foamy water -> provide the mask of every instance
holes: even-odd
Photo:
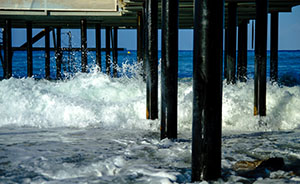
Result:
[[[69,79],[62,81],[52,81],[28,79],[29,78],[2,80],[0,86],[0,183],[171,183],[190,182],[191,174],[191,140],[192,106],[192,82],[188,79],[179,81],[178,98],[178,120],[179,140],[174,142],[166,139],[161,141],[159,134],[159,120],[145,120],[146,95],[145,84],[139,74],[129,78],[125,75],[119,78],[113,79],[101,73],[92,72],[88,74],[80,73]],[[243,181],[262,183],[287,181],[296,183],[300,181],[300,177],[292,174],[288,171],[278,171],[270,173],[267,177],[260,177],[253,179],[237,175],[231,165],[240,160],[248,160],[263,159],[276,156],[284,158],[286,163],[292,163],[300,160],[300,105],[300,86],[289,87],[267,84],[267,117],[261,119],[253,116],[253,80],[247,82],[234,85],[223,85],[223,136],[222,167],[224,177],[218,181],[222,183],[232,183]],[[128,65],[122,68],[127,71],[137,66]]]
[[[1,111],[0,122],[1,127],[11,126],[16,127],[24,127],[22,126],[45,128],[70,127],[82,128],[92,126],[106,128],[135,128],[156,130],[158,124],[154,120],[140,126],[139,121],[144,121],[145,117],[145,98],[146,94],[145,85],[141,77],[134,78],[122,77],[114,79],[106,76],[105,74],[95,72],[88,74],[79,74],[70,79],[52,82],[45,80],[37,80],[26,78],[4,80],[0,82],[1,103],[0,110]],[[259,117],[253,115],[253,104],[254,88],[253,80],[250,80],[246,83],[237,83],[237,85],[223,85],[223,129],[229,131],[233,130],[250,131],[262,130],[258,123]],[[300,127],[300,106],[300,86],[289,87],[274,85],[267,83],[267,112],[268,116],[262,119],[265,130],[292,130]],[[192,113],[192,82],[187,80],[179,80],[178,111],[179,130],[185,131],[191,129]]]

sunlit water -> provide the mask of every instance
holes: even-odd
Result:
[[[2,80],[0,86],[0,183],[187,183],[191,182],[191,143],[192,99],[191,61],[184,60],[180,65],[180,77],[178,91],[178,126],[179,133],[177,142],[166,139],[160,140],[159,130],[160,120],[145,120],[146,94],[145,83],[139,73],[141,67],[136,64],[130,64],[134,59],[124,53],[123,60],[129,62],[119,68],[119,78],[113,79],[101,73],[95,72],[92,67],[89,74],[77,73],[62,81],[35,80],[29,78]],[[241,176],[231,168],[237,161],[246,160],[250,161],[272,157],[282,157],[287,165],[299,164],[300,158],[300,86],[297,82],[300,68],[292,67],[293,75],[288,75],[281,69],[280,79],[292,79],[293,85],[273,84],[267,83],[267,112],[268,116],[262,119],[253,116],[253,79],[249,79],[247,83],[238,83],[234,85],[223,85],[223,106],[222,169],[222,177],[216,183],[300,183],[300,175],[295,166],[293,170],[276,171],[254,177]],[[298,61],[298,67],[300,59],[297,55],[293,62]],[[186,54],[180,57],[189,58],[191,54]],[[251,61],[249,67],[249,76],[251,76]]]

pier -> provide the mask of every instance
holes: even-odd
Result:
[[[275,83],[278,79],[278,20],[281,12],[291,12],[292,7],[300,4],[300,0],[160,0],[104,0],[98,1],[34,0],[0,0],[0,27],[4,29],[0,55],[5,79],[12,78],[12,62],[13,52],[17,50],[27,50],[27,76],[32,78],[34,61],[31,53],[35,50],[45,50],[45,78],[50,80],[50,50],[55,51],[56,67],[56,79],[62,79],[62,50],[76,50],[81,51],[81,72],[88,72],[87,59],[87,51],[92,50],[96,51],[96,63],[100,68],[106,68],[102,72],[113,77],[117,77],[118,45],[118,30],[123,29],[137,29],[137,62],[143,62],[147,93],[145,118],[154,120],[159,118],[161,122],[161,138],[177,139],[178,53],[178,29],[194,29],[193,84],[193,109],[192,152],[192,181],[209,180],[215,180],[221,177],[222,97],[223,74],[228,85],[233,85],[238,81],[245,82],[247,78],[247,61],[248,25],[250,21],[255,20],[255,27],[252,23],[252,44],[255,49],[254,105],[253,114],[262,117],[267,115],[266,110],[266,66],[268,14],[271,14],[271,47],[270,80]],[[61,48],[61,29],[72,29],[80,29],[81,41],[81,48]],[[26,43],[17,48],[12,47],[12,28],[26,28]],[[162,29],[161,74],[161,105],[158,100],[158,29]],[[96,48],[87,48],[87,29],[95,29]],[[45,36],[45,48],[34,48],[33,44]],[[101,50],[105,51],[105,67],[101,65]],[[42,28],[41,32],[34,36],[32,34],[32,28]],[[50,49],[50,35],[54,38],[54,47]],[[238,55],[236,58],[236,40],[238,34]],[[100,30],[105,29],[105,38],[101,38]],[[105,48],[101,48],[101,39],[105,39]],[[223,31],[225,35],[225,47],[223,48]],[[159,104],[161,108],[160,118],[158,110]],[[223,49],[225,56],[223,69]],[[255,29],[255,38],[253,33]]]

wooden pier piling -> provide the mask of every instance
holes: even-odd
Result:
[[[215,180],[221,176],[221,143],[222,111],[222,83],[223,27],[224,0],[217,0],[213,1],[209,0],[195,0],[194,27],[194,45],[193,68],[193,116],[192,139],[192,182],[203,180]]]
[[[267,49],[267,24],[268,4],[268,0],[256,0],[256,18],[255,41],[255,73],[254,100],[254,115],[266,116],[266,71]]]
[[[118,77],[117,66],[118,68],[118,27],[116,26],[112,29],[114,29],[113,34],[114,34],[113,37],[113,77],[116,77],[114,78]]]
[[[59,28],[56,28],[56,77],[57,79],[61,79],[62,78],[61,73],[62,57],[61,42],[61,28],[57,27]]]
[[[178,76],[178,20],[179,0],[162,0],[162,30],[161,63],[161,139],[167,138],[172,139],[177,139],[177,116]]]
[[[251,29],[251,48],[254,49],[255,34],[255,20],[252,20]]]
[[[3,74],[4,74],[5,68],[4,59],[2,55],[2,50],[4,47],[4,42],[5,38],[4,40],[4,35],[2,31],[3,36],[2,34],[2,46],[0,43],[0,61],[2,65]]]
[[[227,65],[227,84],[234,84],[236,81],[236,35],[237,15],[237,3],[235,2],[231,2],[229,3],[228,4],[228,46]]]
[[[49,80],[50,78],[50,29],[48,25],[45,29],[45,78]]]
[[[223,57],[224,59],[223,64],[224,62],[224,66],[223,73],[224,79],[227,79],[227,65],[228,49],[228,28],[225,28],[224,35],[225,39],[224,37],[224,43],[225,41],[224,46],[224,57]]]
[[[99,71],[103,71],[101,69],[101,24],[96,24],[95,28],[96,40],[96,63],[99,68]]]
[[[148,21],[147,23],[148,18],[147,5],[147,0],[145,0],[145,2],[143,4],[142,15],[143,13],[143,25],[142,30],[143,28],[142,34],[143,34],[141,38],[143,39],[142,53],[143,61],[143,73],[144,79],[146,82],[146,61],[148,57],[147,56],[148,50],[147,52],[148,46]],[[148,100],[148,97],[146,97],[146,100]],[[146,90],[148,90],[147,88],[146,86]],[[148,115],[145,116],[148,117]]]
[[[111,61],[110,52],[110,39],[111,27],[107,26],[106,29],[106,43],[105,41],[106,45],[106,73],[109,77],[111,73],[110,69],[111,71],[110,66]]]
[[[87,21],[85,19],[81,19],[83,20],[80,20],[81,30],[81,71],[83,72],[87,72]]]
[[[10,79],[8,78],[12,77],[12,45],[11,28],[11,20],[7,19],[8,20],[5,20],[4,37],[4,58],[5,68],[4,75],[6,79]]]
[[[277,12],[271,12],[271,27],[270,31],[271,35],[270,44],[270,78],[271,82],[277,82],[278,80],[278,19],[279,13]]]
[[[144,33],[143,28],[144,30],[144,24],[143,15],[142,11],[139,11],[137,14],[137,59],[138,63],[140,63],[144,60],[143,57],[143,45]]]
[[[27,30],[26,28],[27,36],[27,75],[28,77],[32,77],[33,75],[33,60],[32,55],[33,57],[32,50],[32,24],[31,22],[27,22]]]
[[[239,24],[238,35],[238,53],[237,72],[237,77],[240,82],[246,82],[247,80],[247,56],[248,32],[248,20],[244,20]]]
[[[148,15],[147,18],[147,33],[146,56],[145,62],[146,80],[146,99],[147,97],[146,104],[146,118],[149,119],[157,119],[158,117],[158,17],[157,19],[158,13],[158,1],[156,0],[147,0],[145,8],[147,9],[146,11]]]
[[[141,50],[142,48],[143,65],[143,74],[142,74],[145,81],[146,81],[146,62],[147,58],[148,38],[148,24],[147,19],[148,21],[147,6],[147,0],[145,0],[145,2],[143,4],[142,19],[143,17],[142,37],[141,36],[143,44]],[[146,100],[148,100],[148,97],[146,97]],[[148,117],[148,116],[146,113],[146,117]],[[147,90],[148,90],[147,86],[146,89]],[[147,104],[146,106],[148,106]],[[149,112],[145,112],[147,113]]]

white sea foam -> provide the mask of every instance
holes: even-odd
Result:
[[[92,126],[108,128],[136,128],[157,130],[159,127],[159,120],[151,121],[145,119],[146,86],[141,77],[134,77],[130,78],[125,75],[119,78],[113,79],[101,73],[94,72],[87,74],[78,74],[70,80],[49,82],[45,80],[37,81],[29,78],[4,80],[0,82],[0,127],[7,126],[23,126],[48,128],[63,127],[87,127]],[[223,85],[223,130],[247,131],[266,130],[290,130],[299,128],[300,124],[300,97],[300,86],[289,87],[267,84],[267,116],[263,118],[253,116],[253,97],[254,85],[252,79],[246,83],[238,83],[235,85]],[[178,90],[178,110],[179,130],[190,130],[192,119],[192,81],[180,80]]]

